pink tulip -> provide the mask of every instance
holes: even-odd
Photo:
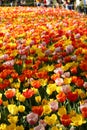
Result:
[[[80,105],[80,110],[82,111],[83,108],[87,108],[87,102],[85,102],[85,103]]]
[[[33,125],[37,123],[38,119],[38,114],[32,112],[28,114],[26,118],[27,122],[31,125]]]
[[[14,60],[9,60],[11,61],[7,61],[2,64],[9,66],[13,66],[15,62]]]
[[[76,39],[79,39],[81,36],[78,32],[75,36]]]
[[[62,91],[67,94],[67,93],[71,91],[70,85],[63,85],[62,87]]]
[[[64,82],[62,78],[57,78],[55,81],[56,84],[60,86],[61,84],[62,86]]]
[[[62,51],[62,48],[61,47],[57,47],[56,49],[55,47],[55,51],[56,53]]]
[[[43,125],[45,128],[47,124],[46,123],[44,120],[40,119],[39,121],[39,125]]]
[[[84,82],[83,86],[86,90],[87,88],[87,82]]]
[[[75,128],[73,126],[69,129],[71,130],[75,130]]]
[[[75,55],[71,56],[71,60],[74,61],[78,60],[77,59],[77,57],[78,56]]]
[[[56,101],[52,101],[50,104],[51,110],[54,111],[58,110],[58,102]]]
[[[69,54],[73,52],[74,50],[74,49],[73,45],[68,45],[66,48],[66,53]]]
[[[62,63],[63,60],[62,59],[58,59],[57,62],[58,63]]]
[[[39,125],[35,127],[34,126],[34,130],[45,130],[45,127],[43,125]]]
[[[23,60],[27,59],[26,58],[26,55],[22,55],[21,58]]]
[[[46,56],[51,54],[51,51],[50,50],[46,50],[45,53]]]
[[[57,67],[54,71],[54,73],[59,73],[60,75],[63,74],[63,69],[59,67],[58,69]]]
[[[8,54],[7,54],[3,54],[5,55],[0,56],[0,60],[5,60],[10,57],[9,56]]]
[[[66,72],[62,75],[60,75],[64,78],[69,78],[70,76],[70,72]]]

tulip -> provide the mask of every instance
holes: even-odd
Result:
[[[86,90],[87,88],[87,82],[84,82],[83,86]]]
[[[56,101],[52,101],[51,100],[50,105],[52,111],[57,111],[58,109],[58,102]]]
[[[44,120],[40,119],[39,121],[39,125],[43,125],[45,128],[47,124],[46,123]]]
[[[63,69],[59,67],[60,68],[56,68],[54,71],[54,73],[64,74],[63,73]]]
[[[71,92],[71,90],[70,85],[63,85],[62,87],[62,91],[67,94],[67,93]]]
[[[61,117],[61,121],[64,126],[69,126],[71,122],[71,120],[69,116],[70,115],[64,115]]]
[[[26,118],[27,122],[31,125],[33,125],[37,123],[38,119],[38,114],[32,112],[30,113],[26,116]]]
[[[55,81],[56,84],[60,86],[61,84],[62,86],[64,82],[62,78],[57,78]]]
[[[73,45],[68,45],[66,48],[66,53],[69,54],[73,52],[74,50],[74,49]]]
[[[39,125],[35,127],[34,126],[34,130],[45,130],[45,127],[43,125]]]

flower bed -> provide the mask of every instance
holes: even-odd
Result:
[[[46,8],[12,7],[4,7],[0,9],[0,130],[82,130],[87,129],[87,68],[87,16],[76,12],[63,9],[56,8]]]

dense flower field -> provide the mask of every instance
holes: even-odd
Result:
[[[0,7],[0,130],[82,130],[87,129],[87,16],[76,12],[63,9],[55,8],[47,8],[19,7]]]

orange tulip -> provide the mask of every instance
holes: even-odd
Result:
[[[31,84],[34,88],[38,88],[37,89],[41,87],[40,81],[38,80],[33,80],[32,82],[31,80]]]
[[[8,89],[5,93],[6,98],[10,99],[14,97],[15,95],[15,89]]]
[[[12,73],[11,75],[13,79],[17,79],[18,77],[18,73],[16,72]]]
[[[32,111],[40,116],[41,115],[43,111],[43,107],[41,106],[32,106]]]
[[[64,102],[66,100],[66,96],[64,92],[60,92],[56,97],[59,102]]]

